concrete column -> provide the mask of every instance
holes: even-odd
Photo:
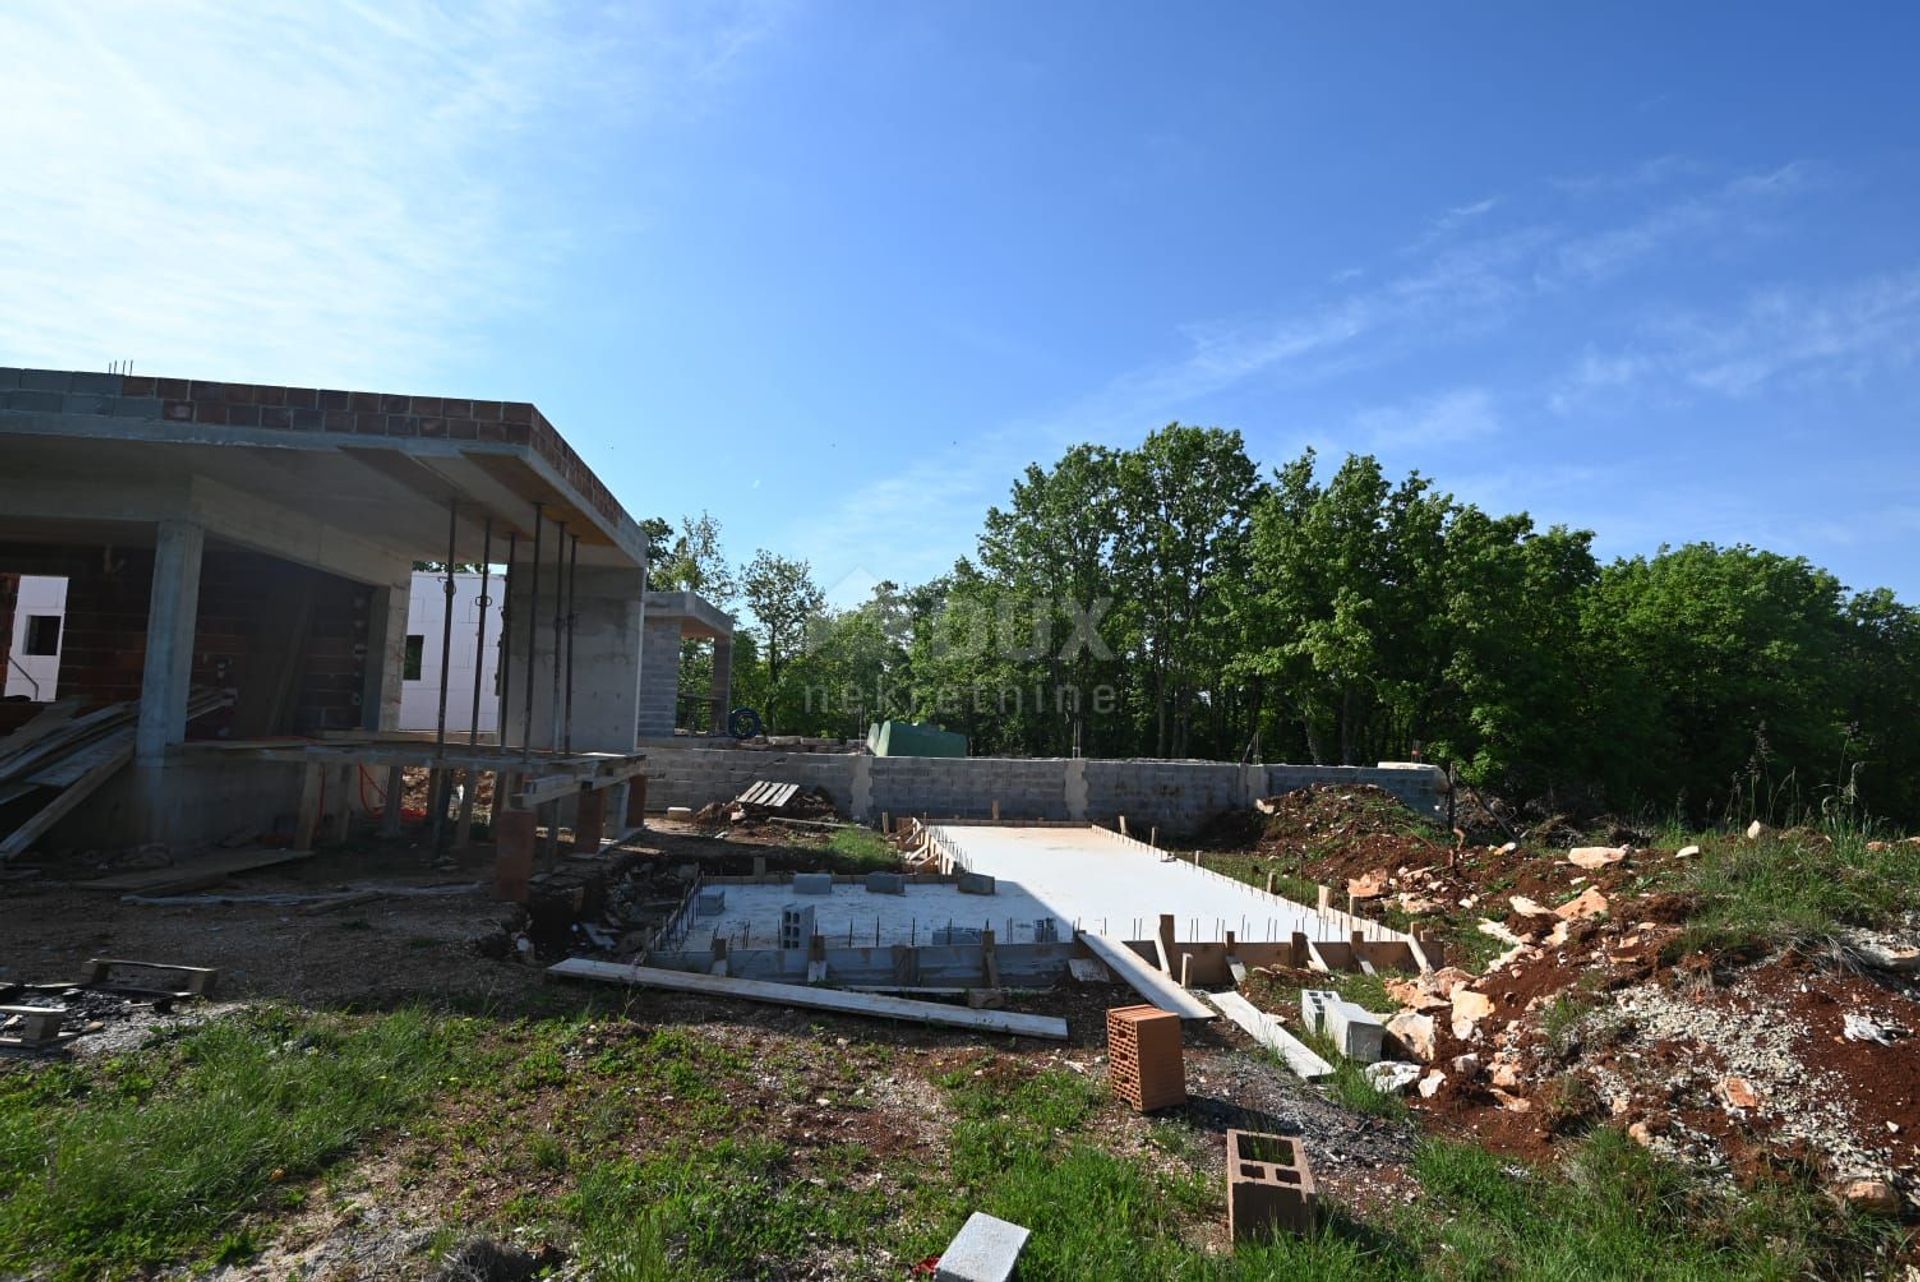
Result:
[[[370,731],[398,730],[411,585],[401,584],[372,588],[366,623],[364,669],[365,678],[362,695],[362,727]]]
[[[574,652],[572,746],[576,751],[633,752],[636,741],[641,699],[643,578],[641,571],[582,566],[578,569]],[[531,610],[529,565],[523,561],[510,568],[507,587],[512,637],[510,691],[505,710],[507,741],[517,746],[524,731],[524,700],[527,689],[529,649],[526,620],[538,613],[531,651],[533,706],[531,744],[538,751],[552,742],[553,584],[550,566],[542,571],[540,610]]]
[[[730,688],[733,641],[731,636],[715,636],[713,643],[712,670],[710,691],[711,707],[709,733],[716,735],[727,734],[727,720],[731,703]]]
[[[677,721],[679,665],[682,636],[682,621],[677,615],[663,614],[646,619],[643,629],[643,659],[644,677],[641,689],[639,724],[639,734],[649,737],[671,737],[674,733]]]
[[[1076,757],[1065,761],[1064,798],[1069,820],[1076,822],[1087,822],[1089,810],[1089,791],[1086,775],[1086,758]]]
[[[874,758],[862,751],[853,756],[850,795],[848,804],[849,817],[857,821],[870,820],[874,808],[872,796],[872,766]]]
[[[159,522],[154,565],[135,756],[142,765],[158,763],[169,746],[184,741],[204,538],[203,526],[171,520]]]

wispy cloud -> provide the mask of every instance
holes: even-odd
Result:
[[[95,367],[125,357],[148,371],[430,389],[438,367],[484,321],[537,296],[543,271],[568,244],[564,204],[544,194],[575,179],[584,158],[579,120],[618,123],[674,112],[728,77],[771,20],[765,8],[700,9],[695,23],[654,8],[617,13],[520,0],[452,4],[104,3],[18,6],[0,11],[0,43],[8,52],[0,99],[0,361]]]
[[[1475,386],[1363,410],[1354,416],[1353,425],[1371,449],[1382,450],[1413,446],[1457,445],[1498,435],[1502,427],[1491,393]]]
[[[1920,365],[1920,267],[1827,287],[1774,287],[1755,293],[1725,312],[1675,311],[1645,326],[1633,348],[1607,353],[1589,350],[1551,387],[1548,404],[1560,414],[1592,409],[1613,401],[1674,400],[1703,394],[1742,399],[1773,388],[1859,383],[1873,374]]]
[[[1668,153],[1621,169],[1550,179],[1549,186],[1559,191],[1578,196],[1637,191],[1685,179],[1699,178],[1709,172],[1708,167],[1692,157]],[[1664,100],[1668,95],[1657,95],[1651,102]]]
[[[922,459],[906,470],[856,490],[839,508],[807,515],[792,531],[794,541],[827,570],[855,564],[902,525],[938,532],[893,554],[902,574],[935,573],[969,545],[981,514],[1029,461],[1049,461],[1072,441],[1129,442],[1174,417],[1191,421],[1210,398],[1234,389],[1294,390],[1358,372],[1471,335],[1484,335],[1511,324],[1538,300],[1594,287],[1688,246],[1730,234],[1797,189],[1805,171],[1793,165],[1721,181],[1713,187],[1634,211],[1614,223],[1577,231],[1546,221],[1490,226],[1501,203],[1493,198],[1441,212],[1427,227],[1475,231],[1432,238],[1418,253],[1394,252],[1383,257],[1396,268],[1372,283],[1346,272],[1334,282],[1348,287],[1260,318],[1241,317],[1180,326],[1185,352],[1123,373],[1099,388],[1057,407],[973,436],[965,446]],[[1501,430],[1491,394],[1468,387],[1369,412],[1352,425],[1371,448],[1480,440]],[[1288,440],[1295,446],[1317,438],[1295,431]],[[1630,358],[1594,356],[1597,363]]]
[[[1447,239],[1464,228],[1493,211],[1501,202],[1500,196],[1493,196],[1448,209],[1433,219],[1419,237],[1402,250],[1403,254],[1418,254]]]
[[[1550,284],[1591,283],[1606,280],[1676,243],[1712,235],[1745,234],[1764,224],[1764,215],[1770,204],[1803,188],[1808,181],[1807,166],[1796,162],[1765,172],[1739,176],[1706,193],[1659,205],[1632,222],[1591,234],[1571,237],[1558,246],[1542,269],[1542,280]]]

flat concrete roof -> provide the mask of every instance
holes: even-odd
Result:
[[[736,629],[734,617],[691,590],[670,591],[649,590],[645,595],[645,611],[649,619],[679,618],[681,636],[689,638],[731,637]]]
[[[549,536],[556,520],[579,539],[582,565],[642,567],[646,544],[637,524],[535,406],[529,403],[0,367],[0,440],[8,465],[0,481],[0,537],[32,538],[47,519],[139,524],[165,519],[205,519],[210,531],[319,568],[366,579],[355,568],[395,558],[443,559],[448,546],[448,504],[456,504],[455,546],[458,560],[480,559],[483,521],[493,519],[495,561],[504,561],[507,535],[532,538],[535,502],[543,505]],[[279,530],[290,512],[313,525]]]

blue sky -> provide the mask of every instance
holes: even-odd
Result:
[[[141,372],[535,400],[638,516],[712,510],[740,560],[762,545],[807,557],[843,600],[874,577],[916,582],[950,566],[1020,468],[1082,439],[1128,444],[1170,419],[1240,428],[1260,461],[1360,449],[1487,507],[1591,527],[1609,556],[1697,538],[1770,546],[1920,602],[1920,76],[1920,10],[1900,5],[1273,5],[765,3],[624,7],[481,0],[468,4],[9,4],[0,9],[0,362],[94,369],[130,357]]]

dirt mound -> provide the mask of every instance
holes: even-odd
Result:
[[[1825,967],[1792,953],[1729,973],[1723,959],[1697,954],[1665,965],[1680,940],[1680,926],[1656,919],[1675,906],[1650,895],[1645,918],[1629,900],[1621,917],[1572,925],[1559,945],[1539,934],[1471,986],[1486,1003],[1456,1003],[1435,1020],[1434,1070],[1443,1076],[1414,1107],[1504,1153],[1545,1158],[1562,1139],[1601,1125],[1618,1125],[1648,1148],[1695,1165],[1728,1170],[1748,1184],[1796,1169],[1839,1188],[1856,1181],[1883,1181],[1920,1206],[1920,1057],[1914,1054],[1920,1011],[1912,986]]]

